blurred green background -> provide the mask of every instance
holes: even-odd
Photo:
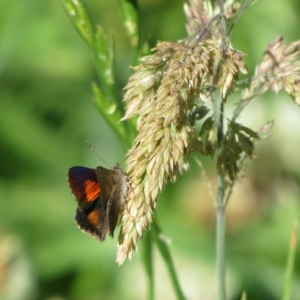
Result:
[[[14,1],[2,0],[0,14],[0,299],[10,300],[39,299],[55,300],[64,299],[147,299],[147,283],[141,259],[141,251],[134,254],[132,259],[119,268],[115,263],[117,239],[108,239],[102,244],[79,231],[74,221],[76,203],[69,190],[66,178],[68,168],[75,165],[93,167],[104,164],[86,147],[85,140],[90,141],[97,153],[110,165],[123,161],[126,151],[99,115],[92,102],[91,82],[96,80],[92,59],[88,49],[72,26],[59,1]],[[265,122],[275,119],[274,134],[258,145],[257,158],[248,164],[248,176],[236,184],[227,214],[227,237],[228,299],[240,299],[241,291],[246,290],[249,299],[279,299],[282,291],[289,240],[294,220],[300,216],[300,134],[300,109],[283,93],[269,94],[253,103],[243,114],[239,121],[256,130]],[[170,184],[159,198],[157,212],[160,223],[170,243],[175,264],[183,290],[188,299],[216,299],[215,276],[215,263],[214,208],[193,157],[191,157],[191,170],[181,176],[176,184]],[[245,58],[251,75],[267,44],[283,33],[286,43],[300,38],[300,0],[260,0],[244,14],[233,33],[232,40],[233,46],[247,54]],[[139,0],[143,35],[153,48],[157,40],[178,40],[185,37],[183,1],[176,0]],[[130,73],[131,55],[129,43],[124,30],[117,1],[89,0],[88,4],[95,23],[102,26],[107,34],[114,33],[116,44],[116,87],[122,90]],[[174,299],[174,294],[163,262],[158,252],[155,252],[156,299]],[[292,299],[300,299],[300,251],[297,250]],[[206,159],[203,162],[214,183],[214,166]],[[231,105],[225,113],[230,116]]]

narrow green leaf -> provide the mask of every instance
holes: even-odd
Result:
[[[119,0],[124,27],[131,44],[132,48],[132,65],[137,65],[141,54],[141,41],[140,32],[139,27],[140,29],[139,20],[139,16],[137,0]]]
[[[94,43],[95,33],[95,28],[94,26],[90,15],[86,4],[84,0],[61,0],[61,2],[65,10],[74,26],[80,35],[91,49]]]
[[[92,87],[95,97],[95,103],[98,110],[102,116],[109,125],[121,139],[122,140],[124,141],[126,136],[125,132],[126,132],[125,126],[124,124],[126,123],[119,123],[120,118],[121,120],[121,115],[117,109],[117,105],[109,103],[101,90],[97,85],[96,83],[92,83]]]
[[[294,228],[293,228],[290,240],[290,244],[289,249],[287,261],[286,268],[285,278],[283,291],[282,300],[287,300],[291,299],[291,291],[292,283],[293,271],[295,263],[296,248],[297,242],[298,221],[296,220],[294,223]]]
[[[205,134],[208,134],[211,129],[213,129],[214,124],[214,120],[212,116],[210,117],[208,117],[203,123],[200,131],[199,134],[201,136]]]
[[[241,300],[247,300],[247,296],[245,291],[243,291],[242,295]]]
[[[119,0],[124,24],[125,29],[128,36],[130,40],[132,47],[135,48],[138,46],[139,40],[139,36],[138,15],[138,5],[136,0]]]
[[[113,66],[114,52],[113,41],[108,45],[106,38],[101,27],[97,27],[96,33],[95,44],[93,48],[93,52],[97,73],[99,77],[101,86],[106,97],[106,101],[110,103],[117,103],[116,96],[114,90],[114,82],[115,84]],[[121,106],[120,109],[122,111]]]
[[[111,59],[113,58],[110,54],[111,47],[108,46],[106,40],[105,36],[101,27],[97,27],[96,34],[96,43],[95,52],[97,60],[97,62],[103,74],[105,74],[105,81],[111,84],[114,84],[114,80],[112,70],[112,63]]]
[[[185,298],[180,286],[179,283],[176,273],[169,248],[166,242],[162,237],[163,235],[161,230],[158,224],[157,223],[157,218],[155,218],[152,225],[152,231],[153,237],[164,260],[168,270],[176,296],[178,300],[184,300]]]
[[[143,260],[146,271],[148,278],[149,291],[149,295],[148,299],[150,300],[154,300],[154,283],[153,264],[153,242],[151,234],[151,232],[147,232],[144,237],[143,240],[143,251],[142,256],[143,254]]]
[[[251,137],[256,139],[259,138],[257,133],[251,129],[247,127],[240,124],[238,124],[239,131],[242,131]]]

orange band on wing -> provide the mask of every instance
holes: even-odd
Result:
[[[84,167],[77,166],[69,169],[68,176],[69,185],[71,190],[77,201],[80,208],[85,209],[91,205],[95,200],[99,198],[100,192],[100,188],[95,171],[95,169],[88,168]]]
[[[94,201],[95,199],[99,197],[100,192],[100,188],[99,184],[89,179],[84,182],[84,191],[86,199],[86,201],[91,202],[89,201]]]
[[[87,217],[90,223],[91,223],[95,226],[97,226],[100,220],[100,210],[98,209],[96,210],[94,210],[89,213]]]

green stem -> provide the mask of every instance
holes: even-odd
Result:
[[[225,191],[224,175],[219,169],[218,172],[217,181],[218,189],[216,219],[216,253],[217,271],[218,293],[218,300],[226,300],[226,276],[225,253],[225,212],[226,206],[224,197]],[[220,107],[218,129],[218,133],[217,137],[219,150],[221,146],[224,134],[224,100],[221,96],[221,102]],[[221,18],[220,22],[220,26],[222,37],[222,41],[221,45],[222,55],[224,54],[228,45],[226,34],[227,32],[227,26],[225,18]],[[224,14],[224,0],[219,0],[221,14]]]
[[[224,192],[224,179],[221,173],[218,176],[218,187],[217,210],[217,216],[216,239],[216,245],[217,267],[218,293],[218,300],[226,300],[226,278],[225,255],[225,215]]]
[[[218,293],[218,300],[226,300],[226,277],[225,254],[225,213],[226,205],[224,199],[225,190],[224,179],[224,175],[219,169],[218,172],[217,181],[218,189],[216,219],[217,224],[216,225],[216,253],[217,271]],[[224,108],[223,99],[221,99],[220,111],[218,127],[218,145],[220,149],[223,138],[224,133],[223,132],[224,112]]]

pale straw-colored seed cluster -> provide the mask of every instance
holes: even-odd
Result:
[[[151,55],[142,58],[140,65],[134,68],[134,73],[129,80],[124,98],[127,104],[126,113],[122,121],[136,116],[138,133],[132,147],[127,154],[126,173],[128,180],[128,191],[122,215],[117,258],[117,263],[122,264],[126,258],[130,258],[144,232],[148,230],[153,219],[153,212],[156,206],[157,197],[168,181],[174,182],[187,165],[189,155],[193,150],[207,155],[211,153],[200,139],[195,127],[195,112],[200,112],[204,102],[211,101],[211,92],[218,88],[224,102],[233,88],[239,74],[247,72],[242,52],[233,49],[226,37],[227,33],[217,20],[231,19],[239,9],[239,3],[232,0],[225,1],[223,14],[216,1],[213,6],[209,0],[190,0],[184,7],[187,18],[187,32],[190,37],[185,40],[177,42],[158,42]],[[300,41],[288,45],[283,43],[282,36],[273,42],[268,48],[250,83],[250,87],[243,90],[241,107],[267,90],[277,91],[283,88],[300,105]],[[232,181],[240,170],[237,162],[243,154],[253,157],[254,143],[259,136],[253,131],[234,122],[231,122],[227,133],[222,142],[218,160],[218,168],[225,172]],[[212,124],[216,121],[209,117]]]
[[[189,154],[193,151],[202,152],[202,144],[194,125],[190,121],[190,115],[195,108],[201,106],[203,102],[208,100],[205,90],[205,86],[211,86],[215,64],[221,61],[219,71],[214,77],[222,93],[226,96],[238,72],[245,69],[241,53],[230,48],[220,60],[220,51],[215,42],[208,40],[197,42],[186,40],[175,43],[171,42],[159,42],[153,50],[153,54],[142,58],[140,65],[134,68],[134,72],[125,88],[126,92],[124,99],[127,103],[127,109],[123,120],[137,116],[137,127],[138,133],[133,146],[128,153],[126,164],[126,174],[128,178],[129,186],[121,221],[122,226],[120,232],[117,260],[120,265],[125,259],[131,257],[132,251],[136,249],[138,241],[149,227],[152,220],[158,194],[164,187],[168,181],[173,182],[187,165]]]
[[[274,42],[269,45],[267,50],[264,55],[262,62],[257,70],[258,74],[262,74],[266,84],[272,90],[276,92],[283,89],[291,96],[296,103],[300,104],[300,40],[286,45],[283,41],[283,36],[277,38]]]
[[[186,26],[186,30],[189,36],[190,36],[202,29],[211,21],[214,16],[221,13],[220,5],[219,1],[215,1],[213,5],[211,0],[189,0],[188,3],[184,3],[184,10],[187,20]],[[230,20],[239,10],[242,5],[234,0],[227,0],[223,2],[224,10],[224,14],[227,20]],[[219,24],[215,22],[206,28],[206,32],[205,37],[213,40],[217,40],[221,38],[221,32]]]
[[[298,105],[300,105],[300,40],[289,44],[283,43],[283,37],[281,36],[273,41],[268,47],[259,66],[256,69],[255,75],[252,81],[249,89],[245,89],[243,93],[243,99],[249,99],[257,94],[261,94],[269,90],[277,92],[280,90],[285,90]]]
[[[214,14],[212,4],[211,6],[211,1],[209,1],[189,0],[189,5],[188,3],[184,3],[184,8],[185,14],[187,18],[186,30],[189,36],[193,35],[193,34],[201,29],[210,21]],[[214,28],[209,28],[209,33],[208,31],[207,37],[212,38],[212,37],[214,33],[215,25]]]
[[[244,62],[243,58],[244,54],[241,52],[234,49],[229,46],[222,57],[222,61],[218,69],[218,73],[216,77],[218,81],[215,83],[219,88],[222,94],[222,97],[225,101],[229,93],[231,92],[234,80],[237,80],[240,73],[247,74],[247,69]]]

